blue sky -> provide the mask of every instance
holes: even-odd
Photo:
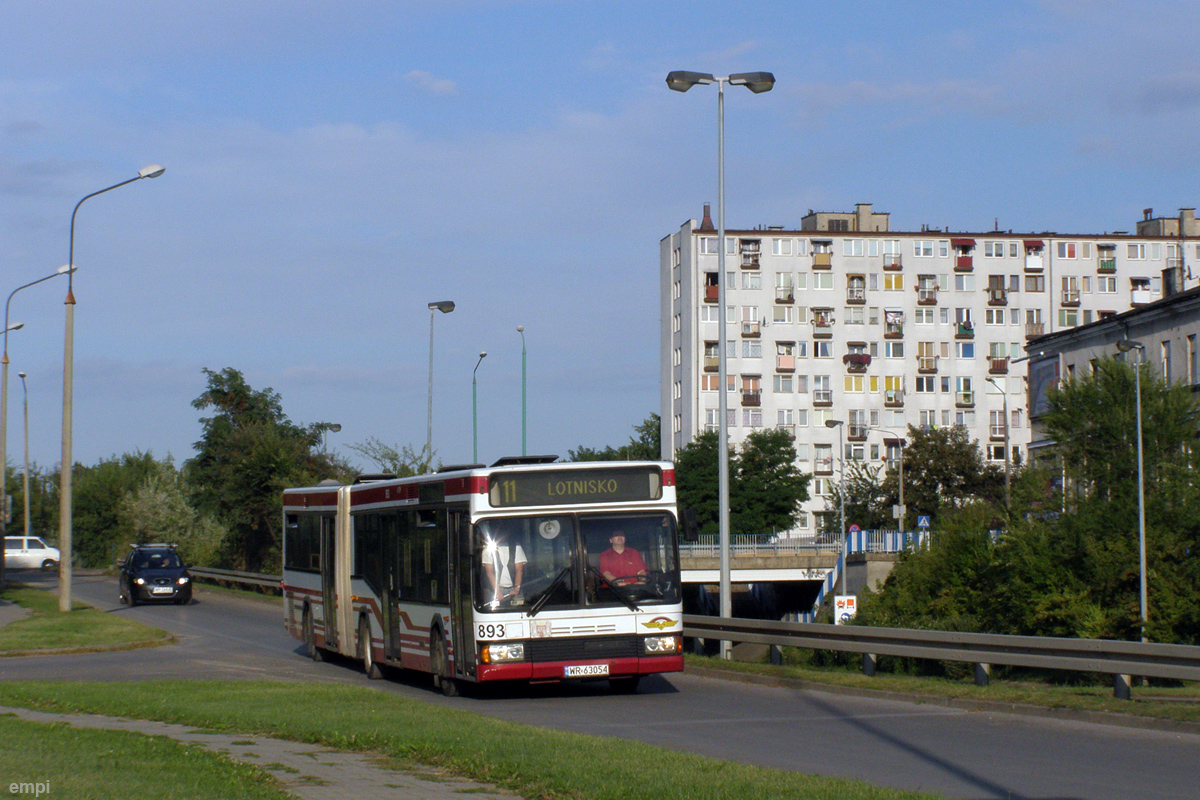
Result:
[[[622,443],[658,403],[658,241],[716,199],[716,91],[669,92],[663,79],[672,68],[710,72],[773,71],[777,88],[763,96],[732,88],[726,97],[727,209],[729,227],[797,226],[807,209],[849,210],[859,201],[891,214],[893,228],[1007,229],[1085,233],[1131,229],[1146,206],[1163,215],[1199,203],[1200,68],[1195,57],[1200,5],[1180,2],[832,3],[323,2],[312,0],[129,2],[9,0],[0,29],[0,272],[3,294],[66,263],[70,212],[77,199],[161,162],[167,173],[89,200],[76,225],[75,459],[84,463],[136,449],[185,460],[200,432],[191,401],[205,389],[202,368],[239,368],[255,388],[274,388],[294,422],[340,422],[331,449],[373,438],[420,447],[425,439],[430,300],[454,299],[458,309],[436,320],[434,447],[447,464],[471,460],[471,373],[481,349],[489,354],[479,369],[480,460],[520,452],[520,335],[524,324],[529,353],[529,451],[563,454],[570,448]],[[9,459],[20,456],[20,370],[29,373],[32,458],[44,466],[59,461],[64,283],[55,280],[16,295],[11,316],[27,326],[10,336]]]

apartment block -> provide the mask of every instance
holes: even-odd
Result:
[[[800,469],[812,474],[811,495],[794,536],[814,535],[844,460],[895,464],[907,427],[965,426],[991,462],[1004,463],[1006,425],[1013,459],[1026,460],[1030,438],[1024,348],[1030,339],[1090,324],[1163,298],[1164,288],[1175,293],[1195,284],[1188,265],[1200,262],[1200,235],[1192,209],[1182,209],[1178,218],[1155,218],[1148,208],[1135,233],[1082,234],[890,230],[889,215],[862,203],[852,212],[807,212],[798,229],[770,225],[726,231],[726,309],[718,308],[718,237],[707,206],[700,222],[690,219],[660,242],[663,457],[670,459],[699,432],[718,427],[719,390],[727,391],[729,440],[736,446],[752,431],[775,426],[794,435]],[[727,322],[727,384],[718,386],[719,322],[722,312]],[[844,453],[838,453],[838,429],[825,426],[830,420],[842,421]]]

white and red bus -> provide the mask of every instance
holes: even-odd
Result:
[[[491,467],[469,466],[411,478],[362,478],[354,484],[289,489],[284,492],[283,581],[286,627],[318,661],[330,651],[361,660],[368,675],[379,678],[381,664],[429,672],[445,694],[455,694],[461,684],[502,680],[544,681],[607,678],[614,689],[634,690],[641,675],[682,670],[682,614],[674,467],[667,462],[608,462],[556,463],[553,456],[504,458]]]

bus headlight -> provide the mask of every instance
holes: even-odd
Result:
[[[491,643],[481,646],[481,661],[486,664],[524,661],[524,643]]]
[[[673,635],[655,636],[647,637],[643,639],[643,646],[645,654],[650,655],[673,655],[682,652],[682,637],[678,633]]]

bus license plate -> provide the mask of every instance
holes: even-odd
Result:
[[[566,666],[564,672],[564,677],[578,677],[605,676],[609,674],[609,664],[594,664],[590,665]]]

